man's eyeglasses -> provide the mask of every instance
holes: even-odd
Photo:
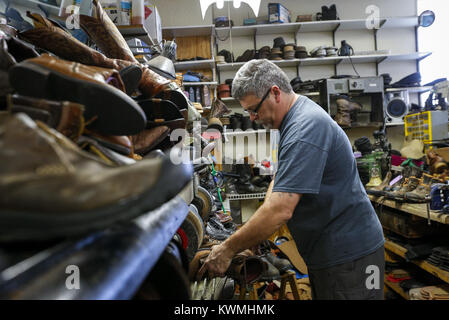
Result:
[[[258,104],[254,110],[249,109],[245,109],[244,112],[244,113],[249,114],[253,116],[257,116],[258,112],[258,111],[269,94],[271,90],[271,86],[270,88],[263,97],[261,101]]]

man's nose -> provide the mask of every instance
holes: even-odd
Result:
[[[253,121],[257,118],[257,115],[255,115],[251,113],[248,115],[250,116],[250,120]]]

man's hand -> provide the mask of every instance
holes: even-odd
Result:
[[[222,278],[230,265],[232,260],[236,253],[230,248],[223,244],[212,246],[211,251],[209,255],[199,270],[197,276],[197,280],[201,279],[206,271],[208,271],[208,275],[210,279],[218,276]]]

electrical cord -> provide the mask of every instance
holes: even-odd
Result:
[[[350,55],[348,55],[350,61],[353,68],[353,69],[357,75],[359,79],[360,77],[360,76],[355,67],[351,57],[351,53]]]

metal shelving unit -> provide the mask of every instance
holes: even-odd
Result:
[[[227,199],[228,199],[231,201],[241,200],[260,199],[264,199],[266,194],[267,193],[256,193],[252,194],[226,194]]]

